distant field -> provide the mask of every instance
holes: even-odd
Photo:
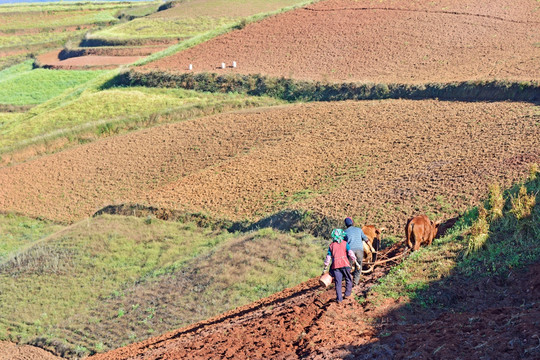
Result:
[[[36,12],[22,12],[18,13],[12,12],[2,12],[2,7],[0,7],[0,31],[5,32],[13,32],[17,30],[32,29],[51,29],[59,27],[75,26],[80,25],[106,23],[119,21],[115,16],[114,16],[118,10],[126,6],[118,5],[117,7],[106,10],[73,10],[68,12],[64,11],[57,11],[53,10]]]
[[[174,38],[183,40],[197,35],[233,24],[241,18],[260,13],[265,13],[302,2],[298,0],[246,1],[229,1],[217,0],[205,1],[195,0],[187,1],[178,3],[175,7],[155,13],[147,17],[136,19],[127,23],[117,25],[107,29],[93,33],[87,38],[97,40],[101,39],[109,41],[131,41],[145,39],[163,39]]]
[[[62,32],[44,32],[31,34],[15,35],[6,35],[0,36],[0,48],[7,48],[11,49],[18,48],[22,48],[33,45],[46,44],[47,48],[54,44],[54,47],[60,47],[67,39],[75,39],[83,36],[86,30],[79,30],[71,31],[67,30]]]
[[[29,58],[33,55],[42,53],[62,46],[70,40],[78,44],[88,30],[97,27],[118,22],[119,20],[116,16],[121,10],[129,8],[134,3],[124,2],[103,3],[89,2],[56,2],[44,4],[12,4],[0,5],[0,69],[4,68],[17,62]]]
[[[205,17],[222,18],[220,17],[239,18],[249,16],[259,13],[263,13],[294,5],[302,2],[298,0],[188,0],[182,2],[175,6],[169,9],[150,15],[149,18],[154,18],[165,19],[169,18],[174,19]]]
[[[150,38],[188,38],[196,35],[234,22],[235,20],[231,18],[224,18],[199,17],[195,18],[169,19],[147,18],[137,19],[105,30],[99,31],[93,34],[88,38],[102,38],[120,40],[125,40],[135,38],[139,39]]]
[[[28,61],[14,67],[20,71],[13,71],[13,69],[9,68],[0,72],[0,104],[25,105],[33,105],[42,103],[58,95],[67,89],[80,85],[100,75],[103,72],[97,71],[73,71],[38,69],[32,69],[32,62]]]
[[[266,229],[246,235],[202,229],[190,224],[135,218],[102,216],[83,221],[23,250],[9,252],[9,256],[0,258],[0,337],[53,347],[59,355],[79,355],[111,349],[198,321],[295,285],[316,275],[323,255],[323,244],[310,236],[301,234],[285,235]],[[51,229],[37,221],[0,216],[0,224],[9,224],[4,233],[18,241],[26,237],[25,232],[20,232],[18,222],[36,228]]]
[[[132,5],[141,5],[145,2],[125,2],[91,1],[68,1],[64,2],[60,1],[52,1],[45,3],[22,3],[0,4],[0,13],[38,12],[47,12],[52,13],[65,12],[80,11],[81,9],[90,10],[95,10],[102,11],[100,10],[122,9]]]
[[[147,64],[143,69],[159,70],[167,72],[187,72],[186,64],[191,64],[196,72],[255,74],[325,82],[414,83],[504,79],[519,81],[540,81],[540,38],[538,10],[538,0],[495,0],[488,3],[479,1],[470,3],[457,0],[425,1],[375,1],[329,0],[309,5],[250,24],[238,31],[229,32],[172,55]],[[231,65],[233,60],[239,65],[235,68],[217,69],[221,61]]]

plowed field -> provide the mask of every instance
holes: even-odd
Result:
[[[133,202],[192,212],[201,212],[236,220],[246,218],[255,220],[285,208],[310,209],[339,220],[346,214],[363,221],[388,227],[390,231],[399,235],[407,217],[423,211],[444,219],[477,202],[486,192],[488,185],[496,182],[506,186],[527,174],[529,163],[540,162],[540,129],[538,125],[539,107],[524,103],[469,103],[426,101],[387,100],[377,101],[302,104],[225,114],[158,127],[99,141],[14,166],[0,168],[0,211],[11,211],[68,222],[86,217],[108,204]]]
[[[104,55],[86,55],[64,59],[65,60],[60,60],[58,57],[60,50],[56,50],[42,55],[37,58],[41,66],[46,68],[72,70],[70,69],[97,68],[101,69],[110,68],[115,68],[119,66],[132,63],[140,59],[145,56],[126,56]]]
[[[540,294],[539,266],[535,265],[526,275],[513,278],[510,286],[504,288],[505,296],[499,300],[493,300],[503,289],[495,284],[470,284],[461,290],[467,293],[466,309],[459,314],[445,313],[433,321],[423,322],[421,318],[418,325],[397,325],[399,321],[395,319],[390,323],[383,321],[379,328],[368,321],[368,317],[391,318],[398,316],[399,305],[389,304],[379,307],[375,313],[369,300],[362,306],[355,301],[346,302],[342,305],[336,304],[333,289],[321,291],[315,279],[267,298],[216,317],[136,344],[91,357],[92,360],[151,359],[237,359],[243,358],[294,359],[446,359],[459,357],[463,359],[493,358],[502,359],[537,359],[540,353],[537,325],[540,313],[535,301]],[[363,283],[352,291],[360,295],[389,269],[389,265],[367,277]],[[388,253],[393,255],[397,249],[393,248]],[[486,294],[490,296],[490,301],[486,302]],[[525,307],[521,304],[534,304]]]
[[[349,81],[401,83],[444,82],[493,79],[528,80],[540,80],[540,19],[537,8],[539,2],[532,0],[498,0],[490,1],[476,0],[464,2],[459,0],[383,1],[328,0],[275,16],[221,36],[176,54],[145,65],[141,70],[161,70],[169,72],[186,72],[191,63],[195,72],[262,74],[279,77],[337,82]],[[228,65],[227,69],[220,69],[222,61]],[[235,69],[231,65],[234,60],[238,64]]]
[[[58,360],[62,359],[42,349],[36,347],[25,345],[20,346],[16,344],[4,341],[0,341],[0,360]]]

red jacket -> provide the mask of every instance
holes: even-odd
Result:
[[[334,242],[330,244],[329,249],[331,253],[332,257],[332,262],[331,269],[336,269],[346,267],[350,267],[350,265],[347,254],[347,242],[345,241],[339,242],[341,243]]]

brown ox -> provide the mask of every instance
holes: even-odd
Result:
[[[384,228],[379,229],[372,225],[363,225],[362,230],[369,240],[367,243],[369,244],[371,249],[367,249],[364,246],[364,261],[375,261],[376,256],[376,252],[380,248],[381,234]]]
[[[413,251],[418,250],[421,244],[425,244],[430,245],[437,234],[440,223],[431,221],[427,216],[423,215],[419,215],[412,218],[408,220],[405,229],[407,246]]]

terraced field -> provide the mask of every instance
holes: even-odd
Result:
[[[476,202],[491,183],[507,184],[520,178],[527,170],[528,164],[539,161],[538,106],[522,103],[456,103],[432,101],[389,101],[314,103],[240,112],[196,119],[107,139],[14,166],[0,168],[0,210],[17,212],[65,222],[72,222],[91,215],[105,205],[134,202],[191,212],[200,212],[231,219],[258,219],[286,207],[310,210],[335,218],[348,214],[359,220],[386,226],[393,232],[399,233],[407,217],[416,212],[428,212],[434,217],[450,216]]]
[[[498,0],[487,3],[480,0],[469,1],[443,0],[434,2],[422,1],[416,2],[331,0],[320,2],[246,26],[243,30],[228,33],[184,51],[145,65],[140,71],[186,72],[191,63],[195,72],[257,74],[298,79],[337,82],[413,83],[462,81],[496,79],[540,81],[540,21],[538,17],[537,2],[532,0]],[[222,61],[227,65],[227,69],[220,69]],[[235,69],[231,65],[234,60],[238,64]]]
[[[28,58],[32,55],[37,54],[60,47],[70,40],[78,42],[88,30],[95,29],[101,26],[118,22],[119,20],[115,15],[121,10],[129,6],[129,3],[116,2],[108,3],[93,3],[89,2],[74,4],[66,3],[28,4],[4,4],[0,6],[0,70]]]
[[[215,0],[208,1],[194,0],[178,2],[172,8],[156,12],[145,17],[137,18],[132,21],[93,33],[87,39],[97,41],[102,40],[107,42],[124,43],[133,45],[139,43],[174,42],[174,40],[184,40],[234,23],[240,19],[251,15],[273,11],[303,2],[299,0],[284,0],[258,1],[235,0],[231,1]]]
[[[411,1],[185,0],[168,9],[156,12],[163,3],[127,4],[70,3],[0,7],[0,359],[76,359],[93,354],[95,359],[273,358],[310,359],[468,358],[538,359],[540,225],[540,107],[534,93],[540,83],[540,8],[537,0],[427,0]],[[359,223],[385,227],[379,263],[343,304],[336,304],[333,287],[322,289],[318,282],[329,229],[340,225],[345,215]],[[230,85],[240,78],[250,90],[273,89],[282,94],[304,83],[295,99],[335,100],[352,88],[374,84],[373,91],[397,88],[409,98],[458,81],[467,102],[405,99],[284,103],[288,98],[262,91],[251,97]],[[409,255],[403,247],[403,227],[409,217],[422,213],[444,224],[433,244]],[[101,61],[143,64],[130,70],[156,87],[144,87],[120,71],[67,71],[36,69],[23,59],[60,45],[67,46],[40,57],[52,68],[92,67]],[[496,102],[506,86],[509,92],[532,91],[531,102]],[[166,88],[198,81],[207,92]],[[124,216],[95,212],[123,204]],[[303,89],[327,93],[319,98],[302,96]],[[169,76],[189,72],[236,76]],[[298,217],[306,229],[289,225]],[[285,13],[282,7],[303,5]]]

